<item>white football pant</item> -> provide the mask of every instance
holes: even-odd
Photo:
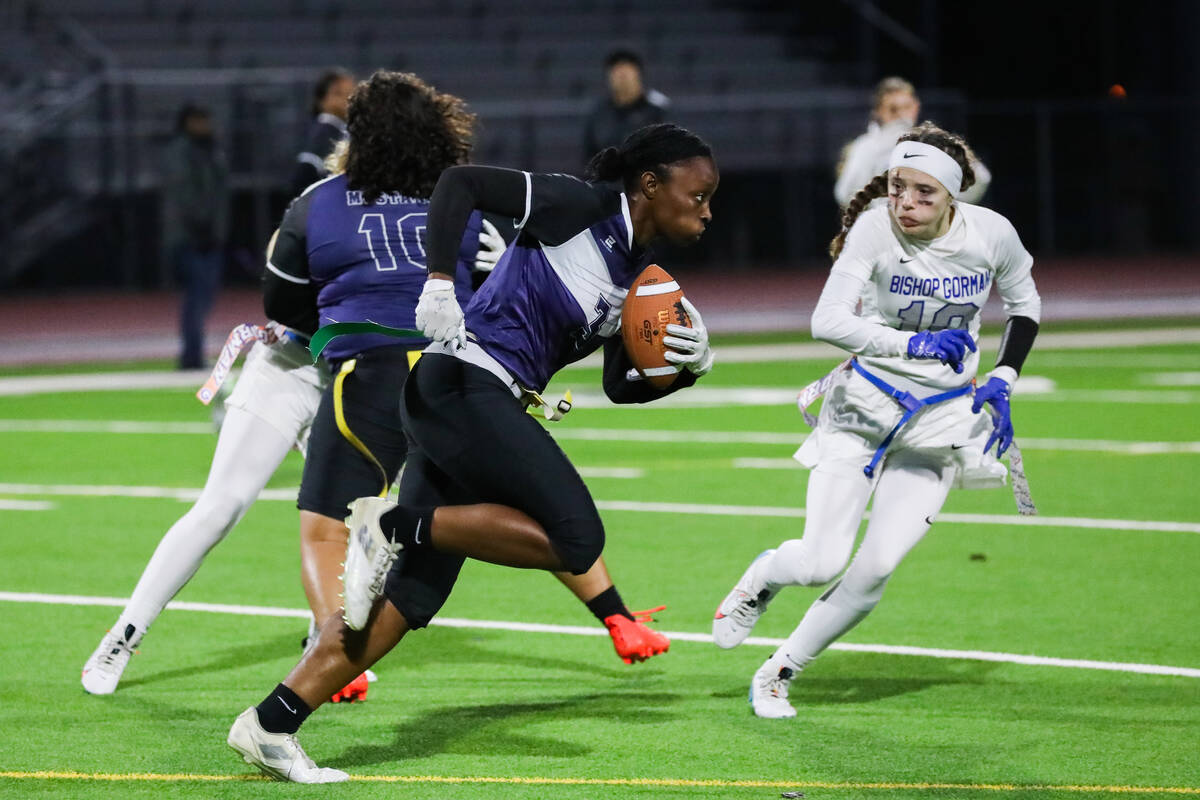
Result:
[[[954,470],[927,463],[904,463],[899,459],[888,459],[875,485],[871,517],[860,548],[839,582],[814,603],[784,645],[771,658],[799,670],[875,608],[891,575],[908,552],[921,540],[944,503],[954,477]],[[861,519],[872,493],[873,482],[860,475],[854,477],[816,467],[809,477],[804,537],[783,542],[761,568],[760,576],[772,593],[786,585],[822,585],[835,578],[849,560]]]
[[[244,515],[296,441],[287,438],[261,417],[238,408],[229,407],[222,425],[207,481],[197,501],[165,534],[146,567],[115,629],[122,630],[129,624],[135,625],[139,639],[170,601],[196,572],[209,551],[220,542]]]

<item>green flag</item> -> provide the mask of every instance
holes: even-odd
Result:
[[[313,362],[317,361],[321,353],[331,340],[340,336],[354,334],[378,334],[398,338],[425,338],[424,334],[414,330],[394,328],[371,322],[339,322],[321,327],[311,338],[309,346]]]

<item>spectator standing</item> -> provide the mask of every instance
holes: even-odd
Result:
[[[643,65],[639,55],[631,50],[619,49],[610,53],[605,59],[608,93],[598,100],[586,119],[584,134],[584,164],[605,147],[619,147],[629,134],[640,128],[664,121],[669,98],[655,89],[645,89],[643,81]]]
[[[835,198],[843,210],[859,189],[887,170],[888,159],[898,139],[916,125],[920,114],[920,101],[913,84],[903,78],[893,76],[882,79],[875,87],[870,121],[866,132],[847,144],[843,151],[834,192]],[[981,161],[975,158],[971,163],[976,179],[975,184],[956,198],[960,201],[978,205],[991,182],[991,173]]]
[[[182,107],[177,115],[176,134],[167,146],[164,157],[163,206],[163,233],[166,252],[177,277],[184,287],[181,321],[182,346],[179,363],[180,369],[198,369],[204,366],[203,343],[205,321],[220,283],[223,266],[223,246],[227,238],[229,219],[228,167],[223,151],[217,144],[211,112],[207,109],[190,103]]]
[[[346,122],[348,99],[355,85],[354,76],[346,70],[335,68],[324,71],[314,86],[311,110],[312,121],[307,133],[303,150],[297,156],[289,186],[289,197],[297,197],[307,186],[329,175],[324,161],[333,151],[337,143],[346,137]]]

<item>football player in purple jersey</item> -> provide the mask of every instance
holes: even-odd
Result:
[[[692,327],[668,326],[668,344],[681,373],[670,387],[658,390],[638,378],[617,334],[624,299],[632,282],[649,260],[648,247],[661,240],[684,245],[697,242],[712,218],[710,203],[720,178],[709,146],[693,133],[667,123],[637,130],[619,147],[600,151],[589,166],[590,183],[565,175],[536,174],[482,166],[456,166],[441,174],[427,211],[428,276],[415,309],[415,325],[432,340],[401,389],[399,418],[410,439],[398,505],[378,496],[359,498],[352,506],[345,578],[345,622],[332,615],[323,625],[316,644],[263,702],[237,717],[228,739],[247,761],[281,780],[329,783],[349,778],[343,771],[315,766],[293,737],[302,722],[338,688],[389,652],[408,631],[426,624],[448,597],[465,558],[585,576],[594,570],[604,545],[604,527],[585,483],[545,428],[527,413],[556,370],[604,346],[604,389],[614,402],[648,402],[688,386],[712,368],[713,358],[701,317],[688,303]],[[514,219],[518,234],[463,312],[455,285],[463,233],[478,210]]]

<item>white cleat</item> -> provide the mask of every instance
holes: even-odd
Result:
[[[277,780],[308,784],[341,782],[349,780],[349,774],[336,769],[317,767],[300,746],[294,735],[269,733],[261,727],[255,707],[251,707],[238,716],[230,730],[227,740],[228,745],[240,754],[245,762],[256,767],[267,776]]]
[[[769,660],[754,674],[749,693],[749,701],[755,715],[761,718],[788,718],[795,717],[797,712],[788,701],[789,686],[796,672],[788,667],[777,667]]]
[[[759,562],[775,553],[775,549],[768,549],[755,558],[736,585],[720,604],[714,615],[712,631],[713,639],[717,646],[724,649],[732,648],[742,643],[750,633],[766,608],[773,595],[769,590],[755,582],[756,567]]]
[[[343,579],[343,618],[347,626],[353,630],[362,630],[366,625],[375,602],[382,593],[387,574],[402,549],[402,544],[389,542],[383,533],[379,523],[380,516],[397,505],[381,497],[363,497],[355,500],[348,506],[351,513],[346,519],[349,534]]]
[[[132,637],[136,631],[133,625],[127,625],[124,634],[116,631],[108,631],[83,667],[81,681],[83,688],[89,693],[95,695],[108,695],[113,694],[134,651],[126,637]]]

